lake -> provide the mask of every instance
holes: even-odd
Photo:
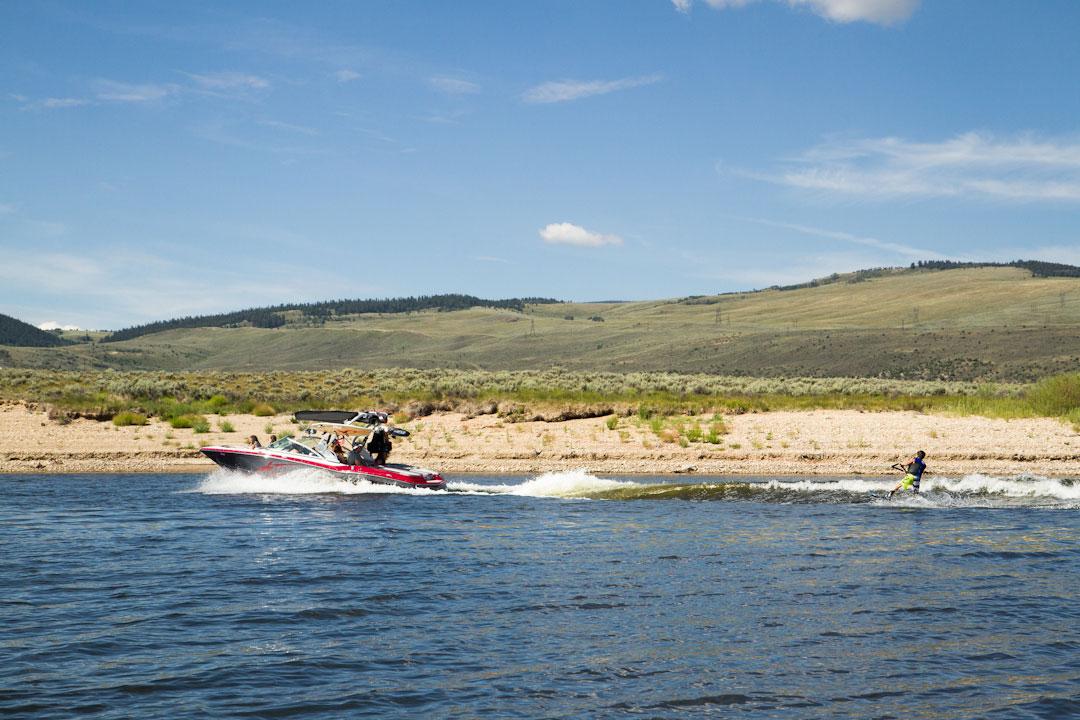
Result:
[[[923,496],[884,500],[885,480],[861,478],[749,478],[595,477],[581,470],[535,477],[450,476],[446,493],[351,485],[310,472],[264,479],[217,471],[204,475],[24,475],[0,477],[0,716],[37,718],[344,717],[544,718],[580,717],[913,718],[1059,718],[1080,713],[1080,482],[1046,478],[932,478]]]

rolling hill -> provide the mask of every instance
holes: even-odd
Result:
[[[1012,266],[879,270],[836,277],[794,288],[639,302],[525,304],[522,308],[472,307],[463,310],[333,315],[314,325],[303,313],[284,313],[280,327],[181,327],[120,341],[59,348],[9,348],[10,364],[30,367],[189,370],[286,370],[381,367],[531,369],[561,366],[571,370],[664,371],[765,376],[848,376],[932,379],[1026,381],[1047,375],[1080,369],[1080,277],[1037,277],[1030,269]]]

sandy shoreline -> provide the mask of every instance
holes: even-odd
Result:
[[[803,412],[773,412],[725,417],[729,431],[718,444],[691,443],[686,447],[660,439],[647,424],[635,418],[620,418],[616,429],[608,429],[605,417],[557,422],[509,422],[491,414],[471,418],[455,413],[432,415],[406,424],[414,436],[397,442],[392,460],[426,466],[447,473],[533,473],[582,468],[602,474],[794,475],[890,474],[889,464],[925,448],[930,469],[945,476],[978,473],[1007,476],[1021,474],[1080,477],[1080,437],[1070,425],[1051,419],[1004,420],[897,412],[872,413],[846,410],[819,410]],[[255,433],[265,442],[269,434],[297,430],[289,415],[259,417],[239,415],[209,416],[212,432],[199,434],[155,420],[143,427],[116,427],[112,423],[80,419],[64,426],[49,420],[45,412],[11,404],[0,406],[0,473],[209,472],[215,465],[197,452],[200,445],[242,444],[245,437]],[[235,431],[220,432],[221,422],[231,423]]]

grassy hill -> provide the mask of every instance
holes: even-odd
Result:
[[[282,370],[391,367],[509,369],[541,369],[556,366],[578,370],[623,371],[663,371],[763,376],[848,376],[970,380],[1027,381],[1050,374],[1080,370],[1080,277],[1035,277],[1029,270],[1015,267],[982,267],[923,271],[887,271],[830,278],[828,283],[796,288],[646,302],[525,305],[523,311],[480,306],[465,310],[333,316],[321,324],[287,316],[282,327],[186,328],[144,335],[130,340],[55,348],[8,348],[9,364],[29,367],[188,370]]]

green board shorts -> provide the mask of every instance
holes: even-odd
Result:
[[[915,476],[909,473],[910,474],[906,474],[902,481],[901,481],[903,489],[909,489],[913,484],[915,480]]]

